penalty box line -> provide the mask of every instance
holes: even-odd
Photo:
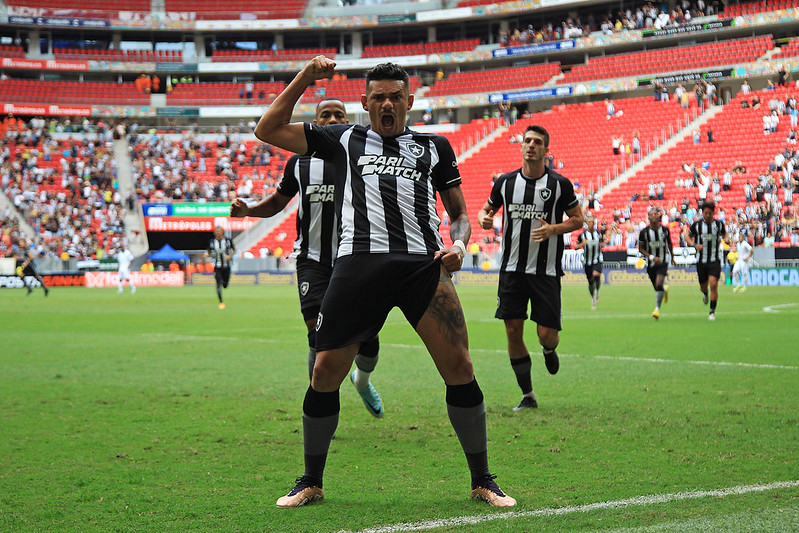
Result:
[[[416,531],[463,525],[469,525],[498,520],[509,520],[528,517],[546,517],[588,512],[600,510],[652,505],[671,502],[714,497],[723,497],[775,490],[799,487],[799,480],[793,480],[766,484],[750,485],[743,485],[713,490],[706,490],[638,496],[626,499],[593,503],[582,505],[540,509],[528,511],[513,511],[497,514],[456,517],[383,526],[359,530],[358,533],[397,533],[409,531]]]

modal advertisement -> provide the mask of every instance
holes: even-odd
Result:
[[[137,288],[142,287],[150,287],[157,286],[162,287],[169,286],[173,287],[185,285],[184,272],[179,272],[166,271],[146,272],[134,271],[130,273],[131,279]],[[86,286],[90,288],[99,288],[118,287],[119,279],[118,272],[86,272],[85,275]]]

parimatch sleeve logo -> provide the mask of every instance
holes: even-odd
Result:
[[[335,186],[332,184],[327,185],[323,184],[309,184],[305,190],[305,195],[310,203],[333,202],[334,200],[334,194]]]

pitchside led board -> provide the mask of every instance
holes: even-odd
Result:
[[[211,232],[217,225],[233,231],[243,231],[253,226],[258,220],[253,218],[229,218],[230,203],[221,202],[196,203],[191,202],[173,203],[143,204],[143,212],[145,219],[145,227],[148,232]]]

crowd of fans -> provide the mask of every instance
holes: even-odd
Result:
[[[501,46],[516,46],[579,38],[596,31],[609,35],[629,30],[660,29],[685,25],[692,23],[693,18],[704,16],[717,12],[717,5],[711,5],[703,0],[692,2],[688,0],[678,0],[670,11],[653,2],[647,2],[635,7],[587,15],[584,20],[579,17],[569,17],[559,23],[548,22],[536,28],[531,24],[511,30],[499,30],[498,41]]]

